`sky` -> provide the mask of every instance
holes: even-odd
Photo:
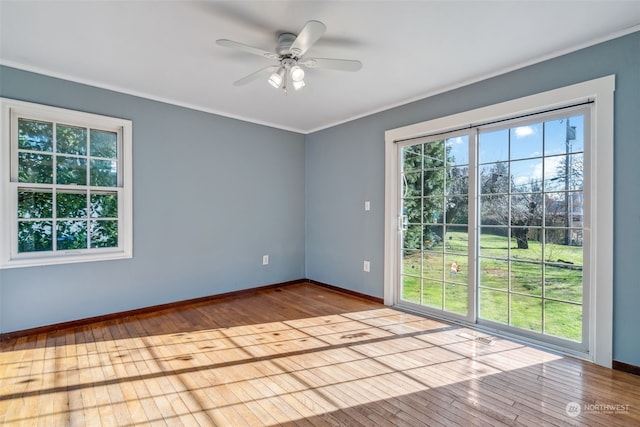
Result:
[[[516,185],[522,185],[531,182],[541,183],[544,174],[548,185],[555,185],[545,190],[561,188],[555,188],[556,181],[550,181],[557,173],[558,168],[565,160],[567,136],[572,138],[569,142],[569,151],[575,154],[571,156],[578,161],[584,148],[584,117],[580,115],[561,119],[535,123],[529,125],[483,132],[481,131],[479,141],[479,164],[511,160],[510,171]],[[570,128],[575,127],[575,132],[571,129],[567,132],[567,121]]]

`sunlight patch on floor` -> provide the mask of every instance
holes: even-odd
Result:
[[[15,405],[22,405],[6,423],[30,422],[39,409],[38,419],[65,420],[81,424],[94,415],[101,419],[162,420],[164,412],[175,413],[181,422],[232,424],[253,417],[260,423],[275,424],[312,416],[445,386],[479,379],[505,371],[556,360],[558,356],[498,338],[491,346],[480,342],[464,328],[386,308],[342,314],[159,335],[147,335],[142,331],[129,331],[125,322],[117,326],[135,336],[120,339],[105,328],[86,329],[87,334],[60,335],[56,342],[33,342],[19,350],[0,354],[0,413]]]

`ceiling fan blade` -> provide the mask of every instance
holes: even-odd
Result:
[[[215,42],[221,46],[243,51],[244,52],[272,59],[277,59],[278,55],[273,52],[269,52],[259,48],[254,47],[241,43],[226,39],[219,39]]]
[[[247,84],[261,77],[266,76],[278,70],[279,66],[270,66],[261,69],[238,80],[234,82],[234,86],[242,86]]]
[[[294,41],[289,50],[292,54],[298,57],[302,56],[326,31],[326,26],[321,22],[312,20],[307,22]]]
[[[336,70],[343,71],[350,71],[354,72],[360,70],[362,67],[362,62],[355,60],[333,59],[323,58],[306,58],[299,62],[299,63],[309,68],[320,68]]]

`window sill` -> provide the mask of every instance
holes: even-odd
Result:
[[[21,257],[7,260],[0,264],[0,269],[6,269],[45,266],[67,264],[91,262],[120,260],[133,258],[132,251],[117,251],[113,252],[91,253],[79,255],[76,253],[72,255],[53,255],[49,257]]]

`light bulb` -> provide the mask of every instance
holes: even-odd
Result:
[[[304,71],[300,66],[296,65],[292,67],[291,66],[290,73],[291,79],[295,82],[299,82],[303,80],[305,75]]]
[[[283,70],[282,68],[276,72],[273,73],[268,80],[268,81],[274,88],[278,88],[281,86],[283,79]]]
[[[299,81],[293,81],[293,86],[296,91],[301,89],[306,85],[303,79]]]

